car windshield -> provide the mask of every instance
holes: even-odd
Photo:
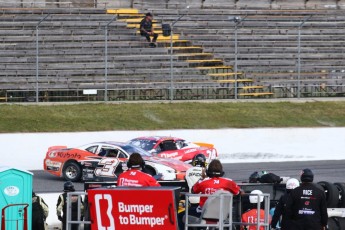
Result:
[[[140,148],[139,148],[136,146],[130,144],[128,145],[121,146],[123,150],[125,150],[130,156],[133,153],[138,153],[142,156],[146,156],[150,157],[153,155],[148,152]]]
[[[142,139],[135,139],[130,141],[130,144],[134,145],[147,151],[149,151],[153,149],[153,148],[157,143],[158,142],[154,140]]]

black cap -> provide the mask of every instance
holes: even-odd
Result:
[[[147,15],[146,16],[154,17],[153,16],[150,12],[149,12],[145,14]]]
[[[74,184],[70,181],[68,181],[64,183],[64,190],[62,191],[67,192],[74,192],[75,191]]]
[[[304,182],[313,182],[314,178],[314,174],[313,173],[310,169],[306,168],[308,169],[303,169],[301,175],[301,181]]]

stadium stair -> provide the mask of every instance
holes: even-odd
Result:
[[[173,40],[173,55],[179,60],[184,60],[188,65],[190,67],[202,70],[208,76],[216,83],[220,83],[222,88],[234,88],[234,84],[237,84],[238,96],[242,97],[269,97],[273,95],[269,88],[262,85],[253,85],[255,82],[251,79],[242,79],[246,75],[243,73],[237,73],[238,80],[235,80],[235,73],[232,72],[232,66],[228,66],[224,65],[224,60],[215,58],[213,52],[204,52],[203,46],[189,46],[186,44],[194,44],[190,40],[182,39],[180,35],[174,33],[172,40]],[[127,28],[133,29],[133,28],[137,29],[136,34],[140,35],[139,25],[145,14],[137,9],[129,8],[131,9],[108,9],[106,13],[117,15],[118,21],[127,23]],[[160,19],[153,19],[153,25],[155,32],[159,34],[157,42],[159,47],[164,47],[169,50],[171,36],[163,37],[162,24]],[[224,78],[221,80],[218,78]],[[180,44],[180,46],[175,44]]]

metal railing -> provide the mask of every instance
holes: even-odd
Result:
[[[185,215],[185,230],[188,230],[189,227],[215,227],[219,229],[223,229],[225,228],[230,230],[235,229],[234,226],[256,226],[256,229],[261,229],[263,226],[265,230],[269,230],[270,226],[270,217],[269,213],[270,209],[270,194],[241,194],[242,197],[251,196],[257,196],[257,200],[259,201],[263,198],[264,207],[261,209],[261,202],[258,202],[256,206],[256,210],[262,210],[264,211],[264,219],[262,220],[261,212],[259,211],[257,213],[257,221],[253,220],[252,223],[245,223],[240,221],[236,221],[233,217],[234,211],[234,198],[233,194],[229,193],[225,194],[220,194],[219,196],[203,194],[197,194],[187,193],[185,201],[186,210]],[[199,219],[199,223],[190,223],[188,216],[189,204],[189,197],[206,197],[209,199],[213,197],[219,197],[220,201],[219,204],[219,218],[215,220],[208,224],[206,221],[202,222],[203,218],[202,213]]]
[[[68,230],[72,229],[72,224],[78,224],[78,230],[82,229],[82,226],[91,224],[91,221],[86,221],[81,219],[80,217],[84,216],[84,212],[81,207],[82,207],[82,199],[88,193],[82,192],[71,192],[67,193],[67,198],[66,205],[67,203],[66,214],[67,218],[66,219],[66,230]],[[72,196],[77,196],[78,200],[77,207],[78,207],[77,214],[78,220],[72,220]]]
[[[185,228],[186,230],[190,227],[216,227],[219,229],[235,229],[234,226],[256,226],[257,229],[261,229],[263,226],[265,230],[268,230],[270,225],[269,210],[270,212],[270,194],[242,194],[241,197],[253,196],[257,196],[257,201],[263,200],[264,207],[262,209],[260,201],[257,204],[255,209],[264,211],[264,219],[262,219],[261,212],[258,210],[257,221],[254,220],[250,223],[246,223],[236,220],[236,218],[233,218],[234,212],[234,196],[230,193],[222,193],[218,195],[197,194],[185,193]],[[190,223],[188,216],[189,212],[189,197],[207,197],[208,199],[217,198],[219,202],[218,212],[219,214],[218,220],[213,220],[213,223],[208,223],[201,218],[204,216],[201,216],[198,223]],[[66,230],[71,229],[71,224],[78,224],[78,229],[81,229],[86,226],[91,224],[89,215],[88,210],[84,210],[83,214],[81,208],[81,203],[82,197],[87,197],[87,192],[71,192],[67,194],[67,209]],[[78,209],[77,213],[78,217],[82,216],[86,216],[86,220],[72,220],[72,206],[71,197],[76,195],[78,198]],[[85,201],[85,206],[87,206],[87,201]],[[241,215],[244,213],[240,213]]]

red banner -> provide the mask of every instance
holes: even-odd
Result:
[[[90,214],[92,223],[91,228],[93,230],[135,230],[139,229],[143,230],[148,229],[176,230],[178,228],[174,195],[174,190],[166,188],[117,188],[113,189],[102,189],[88,190],[88,198],[90,210]]]

